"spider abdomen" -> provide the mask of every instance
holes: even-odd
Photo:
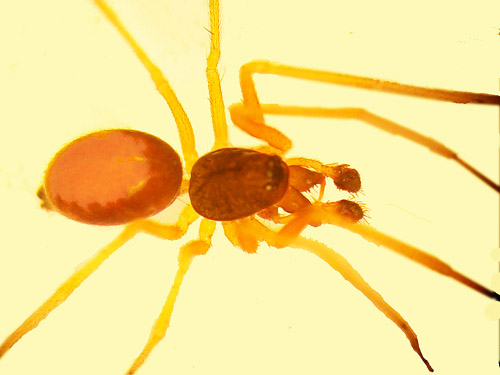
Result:
[[[219,221],[234,220],[249,216],[275,204],[283,198],[288,186],[288,167],[279,156],[266,154],[247,149],[237,148],[224,148],[209,153],[200,158],[194,165],[192,169],[189,189],[189,193],[192,206],[200,215],[206,218]]]
[[[51,161],[45,173],[44,183],[38,194],[46,208],[55,210],[76,221],[98,225],[116,225],[147,217],[159,212],[171,204],[178,194],[182,180],[182,166],[179,156],[166,142],[148,133],[123,129],[114,129],[95,132],[83,136],[73,141],[61,149]]]

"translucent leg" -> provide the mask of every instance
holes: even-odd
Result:
[[[434,371],[430,364],[423,355],[420,348],[416,334],[405,319],[393,308],[387,303],[379,293],[370,287],[370,286],[354,268],[349,263],[346,259],[332,249],[317,241],[300,237],[298,237],[289,244],[289,247],[305,250],[314,254],[326,262],[334,269],[341,274],[343,278],[353,285],[357,289],[365,295],[373,304],[373,305],[398,326],[405,335],[410,343],[413,349],[419,356],[430,372]]]
[[[438,155],[456,162],[490,187],[500,193],[500,186],[458,156],[456,152],[450,149],[443,144],[429,137],[423,135],[388,119],[374,114],[362,108],[328,108],[312,107],[286,106],[274,104],[263,104],[261,107],[262,113],[267,114],[309,117],[349,119],[355,119],[364,122],[381,130],[404,138],[427,148],[432,152]]]
[[[284,154],[292,147],[292,143],[290,139],[278,130],[264,123],[264,120],[259,109],[254,112],[253,108],[246,108],[243,104],[239,103],[238,104],[234,104],[229,107],[230,115],[233,123],[242,130],[248,134],[267,143],[272,147],[279,150]]]
[[[188,227],[198,216],[189,205],[182,212],[176,224],[172,225],[164,225],[150,221],[140,221],[132,223],[126,226],[122,233],[110,243],[99,251],[70,277],[34,312],[4,341],[0,347],[0,358],[18,341],[27,333],[38,326],[41,321],[47,317],[49,313],[65,301],[80,284],[88,277],[110,256],[138,233],[147,233],[163,239],[174,240],[181,238],[186,232]]]
[[[393,82],[357,76],[297,67],[262,60],[260,61],[253,61],[243,65],[240,69],[240,83],[243,99],[243,105],[236,104],[229,107],[232,117],[234,113],[246,116],[250,124],[243,124],[245,129],[255,127],[254,122],[259,127],[264,124],[263,109],[259,101],[253,78],[253,74],[271,74],[280,76],[354,87],[398,94],[459,103],[491,104],[500,105],[500,96],[487,94],[464,92],[420,87],[401,84]],[[264,139],[256,135],[257,138]]]
[[[183,279],[189,268],[193,259],[198,255],[202,255],[206,253],[211,245],[211,238],[214,232],[216,222],[205,219],[200,222],[199,239],[190,242],[181,247],[180,252],[178,257],[179,267],[175,277],[174,281],[161,312],[152,328],[149,338],[145,346],[126,374],[133,375],[144,362],[154,348],[164,337],[169,326],[171,317],[176,299],[178,295]]]
[[[479,284],[466,276],[455,270],[450,266],[436,257],[415,247],[381,232],[369,225],[358,223],[353,223],[340,215],[328,209],[328,203],[315,203],[315,204],[296,213],[294,218],[281,229],[275,241],[275,245],[279,247],[289,246],[309,223],[314,223],[331,224],[339,226],[359,235],[366,240],[377,245],[381,245],[397,253],[438,273],[451,278],[468,287],[492,299],[500,300],[500,295],[489,289]]]
[[[338,73],[296,67],[262,60],[260,61],[253,61],[243,65],[240,69],[240,84],[242,91],[245,106],[252,107],[258,107],[259,103],[253,79],[253,74],[270,74],[301,79],[327,83],[348,86],[378,91],[425,98],[458,103],[465,103],[488,104],[500,105],[500,96],[487,94],[447,90],[406,85],[398,83],[370,78]]]
[[[424,357],[419,346],[417,336],[408,323],[398,312],[387,303],[379,293],[375,291],[349,263],[346,259],[332,249],[317,241],[297,236],[287,244],[288,247],[305,250],[317,256],[326,262],[334,269],[341,274],[343,278],[364,294],[375,306],[381,312],[401,329],[409,341],[413,349],[420,357],[431,373],[433,370],[429,363]],[[254,219],[247,219],[231,224],[238,229],[233,228],[232,235],[230,239],[232,243],[243,248],[246,252],[251,252],[252,248],[247,249],[245,248],[249,242],[247,238],[253,238],[253,242],[264,241],[271,246],[280,247],[279,240],[279,234],[269,229]]]
[[[171,86],[160,70],[149,58],[141,47],[137,43],[125,28],[116,14],[106,3],[104,0],[94,0],[96,4],[106,17],[115,27],[127,42],[143,65],[149,73],[157,89],[166,101],[169,106],[176,123],[181,141],[181,145],[186,165],[186,169],[189,173],[194,162],[199,158],[195,146],[195,142],[193,130],[190,122],[183,108]]]
[[[247,107],[241,103],[230,105],[229,109],[233,123],[249,134],[266,142],[271,146],[285,152],[291,148],[291,141],[281,132],[264,123],[263,114],[325,118],[355,119],[364,122],[381,130],[404,138],[427,148],[435,154],[454,161],[496,191],[500,193],[500,186],[458,156],[456,152],[439,142],[383,117],[374,114],[362,108],[332,108],[289,106],[273,104],[258,104],[258,107],[251,106]],[[311,166],[319,171],[312,162]],[[298,163],[292,161],[288,164]]]
[[[228,135],[224,104],[221,90],[219,74],[217,68],[220,56],[220,32],[219,3],[215,0],[210,0],[209,6],[210,10],[210,33],[211,39],[210,52],[207,61],[207,65],[206,72],[208,84],[212,123],[213,125],[215,140],[213,149],[216,149],[228,146]]]

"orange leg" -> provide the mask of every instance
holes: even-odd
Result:
[[[457,153],[447,147],[443,144],[435,140],[385,118],[374,114],[362,108],[327,108],[313,107],[285,106],[273,104],[265,104],[261,105],[262,114],[289,115],[308,117],[335,118],[342,119],[355,119],[366,123],[386,132],[403,137],[408,140],[427,148],[432,152],[438,155],[456,162],[486,184],[498,192],[500,192],[500,186],[459,157]]]
[[[278,130],[264,123],[262,116],[259,116],[260,112],[255,110],[246,108],[243,104],[240,103],[229,106],[230,115],[233,123],[242,130],[255,138],[263,140],[266,142],[272,147],[278,150],[284,155],[292,146],[292,142],[288,137]]]
[[[220,56],[220,35],[219,12],[219,5],[218,1],[210,0],[210,22],[211,42],[209,55],[207,58],[207,65],[206,72],[208,84],[210,103],[211,115],[215,139],[213,150],[220,148],[229,146],[227,126],[225,110],[220,83],[220,79],[217,67]]]
[[[379,246],[381,245],[409,259],[445,276],[449,277],[470,288],[490,298],[500,301],[500,295],[489,289],[479,284],[466,276],[455,270],[450,266],[436,257],[415,247],[381,232],[369,225],[361,223],[354,223],[341,215],[333,209],[331,204],[326,203],[317,202],[301,210],[294,214],[295,217],[291,220],[279,231],[276,239],[274,245],[278,247],[290,246],[289,244],[301,233],[304,228],[312,223],[330,224],[339,226],[361,236],[362,238]]]
[[[139,233],[146,233],[163,239],[176,240],[182,237],[186,232],[190,224],[194,222],[198,216],[189,204],[183,210],[176,224],[172,225],[164,225],[147,220],[135,222],[127,225],[120,235],[110,243],[99,251],[72,275],[34,312],[4,341],[0,347],[0,358],[18,341],[27,333],[38,326],[41,321],[47,317],[49,313],[65,301],[80,284],[86,279],[111,255]]]
[[[302,68],[262,60],[249,62],[240,68],[240,84],[242,89],[243,99],[245,106],[258,108],[259,103],[253,79],[253,74],[270,74],[327,83],[354,87],[378,91],[425,98],[458,103],[494,104],[499,106],[500,102],[500,97],[495,95],[419,87],[375,79],[345,74]]]
[[[184,277],[188,270],[194,258],[199,255],[203,255],[207,252],[211,245],[211,239],[215,229],[216,222],[205,219],[200,222],[199,238],[186,244],[181,247],[178,258],[179,266],[178,270],[175,276],[174,282],[171,288],[161,312],[152,328],[147,343],[126,374],[133,375],[144,362],[156,345],[163,339],[170,324],[170,320],[178,293]]]
[[[259,102],[253,78],[254,74],[270,74],[314,81],[356,87],[366,89],[458,103],[467,103],[500,105],[500,96],[486,94],[426,88],[343,74],[294,67],[267,61],[253,61],[242,66],[240,70],[240,82],[243,98],[243,103],[235,104],[229,107],[234,124],[252,135],[269,143],[270,145],[286,152],[292,146],[281,141],[276,144],[276,139],[286,138],[282,133],[266,124],[264,120],[264,114],[312,117],[354,119],[362,121],[379,129],[404,138],[428,148],[433,152],[443,157],[453,160],[496,191],[500,193],[500,186],[460,158],[457,153],[431,138],[427,137],[412,130],[361,108],[328,108],[289,106],[285,106],[273,104],[263,104]]]
[[[351,265],[346,259],[332,249],[317,241],[304,238],[296,235],[286,246],[307,251],[317,256],[326,262],[334,269],[342,275],[342,277],[367,297],[374,305],[381,312],[398,326],[405,335],[410,343],[413,349],[420,357],[430,372],[434,371],[423,355],[420,349],[417,336],[406,320],[393,308],[388,304],[378,292],[373,289]],[[280,234],[269,229],[254,219],[245,219],[231,224],[225,224],[225,230],[229,225],[239,234],[231,239],[233,243],[248,252],[252,252],[251,248],[246,249],[249,237],[256,243],[259,241],[265,241],[269,246],[281,247],[280,240]]]
[[[126,29],[121,22],[114,11],[102,0],[94,0],[96,4],[106,17],[115,27],[122,36],[127,42],[148,72],[156,87],[167,103],[171,111],[177,126],[181,142],[182,149],[185,162],[185,169],[189,172],[192,166],[198,157],[195,145],[194,133],[189,119],[171,86],[158,67],[152,62],[143,49],[139,46],[135,40]]]
[[[93,0],[107,18],[116,28],[130,46],[143,65],[148,71],[157,89],[166,101],[170,108],[177,125],[187,171],[189,172],[194,162],[198,159],[193,130],[188,117],[168,81],[135,40],[125,28],[113,10],[102,0]],[[219,7],[218,1],[210,0],[210,25],[211,41],[210,50],[207,60],[206,74],[208,83],[210,102],[211,115],[215,138],[213,149],[229,146],[225,109],[217,67],[220,57],[220,40]]]

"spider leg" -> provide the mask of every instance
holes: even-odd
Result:
[[[430,364],[423,355],[420,348],[416,334],[405,319],[393,308],[389,305],[377,291],[375,291],[349,263],[346,259],[332,249],[317,241],[298,236],[290,243],[288,247],[305,250],[314,254],[326,262],[356,288],[364,294],[375,306],[379,310],[388,318],[396,324],[404,333],[411,345],[413,349],[419,356],[430,372],[434,371]]]
[[[191,241],[181,247],[178,258],[179,267],[175,276],[174,282],[170,290],[161,312],[152,328],[149,338],[143,349],[126,374],[133,375],[144,362],[154,348],[164,337],[169,326],[172,313],[177,296],[184,277],[188,270],[193,260],[196,256],[205,254],[211,246],[211,238],[214,232],[216,222],[207,219],[203,219],[200,224],[199,233],[199,239]]]
[[[152,62],[143,49],[139,46],[135,40],[126,29],[114,11],[108,6],[104,0],[94,0],[95,3],[105,16],[114,26],[130,46],[137,57],[149,73],[157,89],[166,101],[171,111],[177,126],[180,138],[184,159],[186,164],[185,168],[189,172],[194,162],[199,158],[195,146],[194,133],[190,121],[176,95],[168,81],[158,67]]]
[[[295,213],[295,217],[291,220],[279,231],[275,242],[275,246],[280,247],[288,246],[302,231],[310,223],[330,224],[339,226],[359,235],[366,240],[379,246],[381,245],[388,249],[393,251],[440,274],[449,277],[470,288],[488,297],[496,300],[500,300],[500,295],[474,281],[456,270],[438,258],[430,254],[415,247],[381,232],[369,225],[352,222],[330,208],[328,203],[317,202]]]
[[[230,115],[233,123],[239,128],[248,134],[258,139],[260,139],[268,143],[271,147],[279,150],[283,155],[292,147],[292,142],[288,137],[278,130],[264,123],[264,119],[260,110],[254,110],[254,108],[246,108],[243,104],[239,103],[229,106]]]
[[[220,33],[219,4],[217,0],[210,0],[209,6],[210,12],[210,28],[211,40],[209,56],[207,58],[206,76],[207,76],[210,103],[211,115],[215,139],[213,150],[229,146],[227,125],[225,113],[225,109],[222,94],[219,75],[217,68],[220,56]]]
[[[417,336],[408,323],[397,311],[388,304],[378,292],[373,289],[351,265],[345,258],[330,248],[320,242],[299,236],[295,236],[286,246],[307,251],[319,257],[340,273],[342,277],[367,297],[379,311],[396,324],[406,336],[413,349],[419,356],[426,366],[429,371],[434,371],[429,363],[425,358],[420,349]],[[240,247],[247,252],[254,252],[252,248],[246,248],[248,242],[248,238],[252,238],[255,243],[263,241],[269,245],[280,248],[280,234],[273,231],[266,227],[255,219],[250,218],[230,223],[224,223],[224,228],[229,227],[238,235],[229,237],[232,243]]]
[[[233,123],[251,135],[264,140],[274,147],[274,138],[285,137],[282,133],[268,126],[264,120],[264,113],[282,115],[357,119],[382,130],[402,137],[428,148],[433,152],[446,158],[452,159],[496,191],[500,193],[500,186],[460,158],[456,153],[437,141],[402,126],[394,122],[360,108],[322,108],[291,106],[283,106],[272,104],[263,104],[259,102],[253,78],[254,73],[269,74],[354,87],[372,90],[458,103],[467,103],[500,105],[500,96],[494,95],[418,87],[368,78],[336,73],[295,67],[266,61],[253,61],[242,66],[240,70],[240,82],[243,98],[243,103],[235,104],[229,107]],[[284,144],[286,151],[289,144]],[[278,132],[280,136],[275,135],[274,132]]]
[[[347,119],[355,119],[366,123],[386,132],[403,137],[408,140],[427,148],[432,152],[438,155],[456,162],[471,173],[493,189],[500,193],[500,186],[482,173],[459,157],[457,153],[436,140],[421,134],[390,120],[372,113],[362,108],[329,108],[313,107],[285,106],[274,104],[261,104],[262,113],[277,115],[289,115],[309,117],[334,118]]]
[[[451,102],[460,103],[492,104],[496,105],[500,105],[500,96],[488,94],[447,90],[406,85],[394,82],[332,72],[302,68],[262,60],[246,63],[240,69],[240,83],[242,90],[243,100],[246,106],[258,108],[259,103],[252,75],[257,73],[264,74],[270,74],[314,81],[361,88],[371,90],[398,94]]]
[[[4,341],[0,347],[0,358],[18,341],[27,333],[38,326],[41,321],[47,317],[49,313],[65,301],[80,284],[86,279],[111,255],[139,233],[147,233],[165,239],[172,240],[176,240],[180,238],[186,233],[188,226],[199,217],[190,206],[186,206],[182,212],[176,224],[172,225],[164,225],[147,220],[134,222],[126,226],[122,232],[111,242],[100,250],[82,266],[75,271],[39,308],[35,311]]]

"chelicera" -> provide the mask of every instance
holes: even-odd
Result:
[[[218,1],[210,1],[211,37],[212,42],[207,69],[215,143],[212,151],[199,158],[194,145],[194,135],[188,118],[165,78],[127,32],[114,12],[102,0],[95,0],[98,6],[131,46],[150,74],[158,89],[169,105],[179,130],[184,158],[184,169],[178,155],[167,143],[147,133],[125,129],[113,129],[88,134],[73,141],[57,153],[47,168],[44,182],[38,193],[44,207],[81,222],[98,225],[127,224],[123,232],[78,270],[1,345],[0,357],[60,304],[115,251],[139,232],[170,240],[181,238],[191,224],[201,217],[199,238],[184,245],[179,253],[179,268],[163,309],[154,325],[148,341],[128,372],[134,374],[165,334],[182,281],[193,259],[209,250],[216,222],[222,222],[226,236],[234,245],[249,253],[255,252],[260,241],[278,248],[288,246],[305,250],[318,256],[340,273],[403,331],[412,346],[429,370],[434,370],[421,352],[416,334],[402,316],[365,282],[343,257],[324,245],[300,236],[304,227],[331,224],[343,227],[374,243],[380,244],[437,272],[452,278],[486,296],[498,300],[498,295],[456,271],[435,257],[380,232],[362,222],[365,215],[363,206],[353,200],[322,202],[326,182],[331,179],[338,188],[356,195],[362,186],[357,171],[345,164],[326,164],[307,158],[285,158],[292,144],[285,135],[265,123],[264,114],[269,113],[290,115],[358,118],[384,130],[403,136],[429,148],[437,154],[456,161],[497,191],[499,187],[440,143],[365,111],[349,109],[339,110],[263,105],[259,103],[252,78],[253,74],[273,74],[462,103],[500,104],[499,96],[413,87],[366,78],[299,68],[263,61],[255,61],[242,66],[240,78],[244,103],[231,105],[229,109],[234,125],[268,144],[255,149],[235,148],[229,143],[217,65],[219,54]],[[189,201],[174,225],[165,225],[147,219],[170,205],[177,197],[189,193]],[[280,225],[279,231],[265,225],[268,221]]]

